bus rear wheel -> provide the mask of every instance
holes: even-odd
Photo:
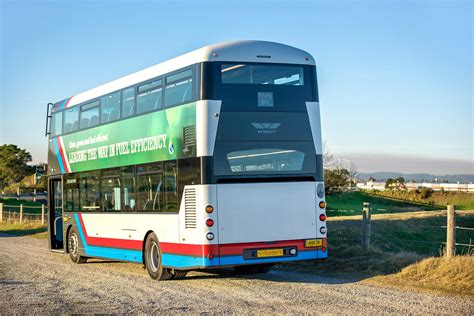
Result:
[[[156,280],[167,280],[172,279],[173,275],[169,269],[162,266],[162,254],[158,239],[155,233],[151,233],[147,238],[145,242],[145,265],[149,275]]]
[[[80,255],[79,252],[79,235],[76,228],[72,227],[69,231],[68,236],[68,249],[71,260],[76,263],[85,263],[87,260],[87,258]]]

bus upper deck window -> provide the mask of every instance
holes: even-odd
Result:
[[[63,132],[66,133],[73,132],[78,130],[79,125],[78,120],[79,122],[78,113],[79,115],[78,106],[74,106],[76,107],[69,108],[64,111],[64,121]]]
[[[110,94],[101,98],[101,122],[104,123],[111,122],[119,119],[120,117],[121,100],[120,96],[120,92],[116,92],[111,94]]]
[[[192,78],[192,70],[188,69],[172,75],[166,77],[165,100],[165,106],[169,106],[191,101],[193,97]]]
[[[62,112],[57,112],[53,114],[53,118],[51,124],[51,136],[56,136],[62,134]]]
[[[134,115],[135,109],[135,89],[134,87],[126,89],[122,91],[122,117],[129,117]]]

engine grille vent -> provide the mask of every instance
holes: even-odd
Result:
[[[187,126],[183,128],[183,142],[184,148],[186,148],[197,145],[196,144],[196,131],[195,126]]]
[[[184,196],[185,200],[184,202],[185,210],[185,228],[188,229],[195,228],[197,227],[196,222],[196,189],[194,188],[187,188],[186,187]]]

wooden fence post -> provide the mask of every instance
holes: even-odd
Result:
[[[371,221],[371,212],[370,203],[365,202],[363,203],[362,224],[362,246],[364,249],[368,249],[370,245],[370,241]]]
[[[23,219],[23,204],[20,204],[20,221],[18,222],[22,223]]]
[[[3,221],[3,203],[0,203],[0,223],[4,222]]]
[[[447,231],[446,252],[446,257],[449,258],[455,256],[456,249],[455,242],[455,228],[456,224],[455,211],[454,205],[448,205],[447,208]]]
[[[43,203],[41,206],[41,224],[44,225],[45,210],[45,206]]]

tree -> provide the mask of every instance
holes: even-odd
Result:
[[[20,182],[24,177],[30,175],[34,172],[34,168],[27,164],[33,160],[31,154],[24,149],[19,148],[15,145],[12,144],[0,145],[0,189],[1,189],[14,183]]]
[[[400,178],[392,179],[390,178],[386,180],[385,188],[387,189],[394,190],[402,190],[406,189],[405,181],[403,177],[398,177]]]
[[[328,169],[332,167],[333,163],[334,157],[330,152],[328,146],[326,142],[324,142],[323,147],[323,164],[325,169]]]
[[[336,169],[332,170],[326,169],[324,175],[325,187],[325,191],[326,195],[330,195],[336,193],[344,191],[348,187],[350,183],[350,179],[351,175],[347,169]]]

